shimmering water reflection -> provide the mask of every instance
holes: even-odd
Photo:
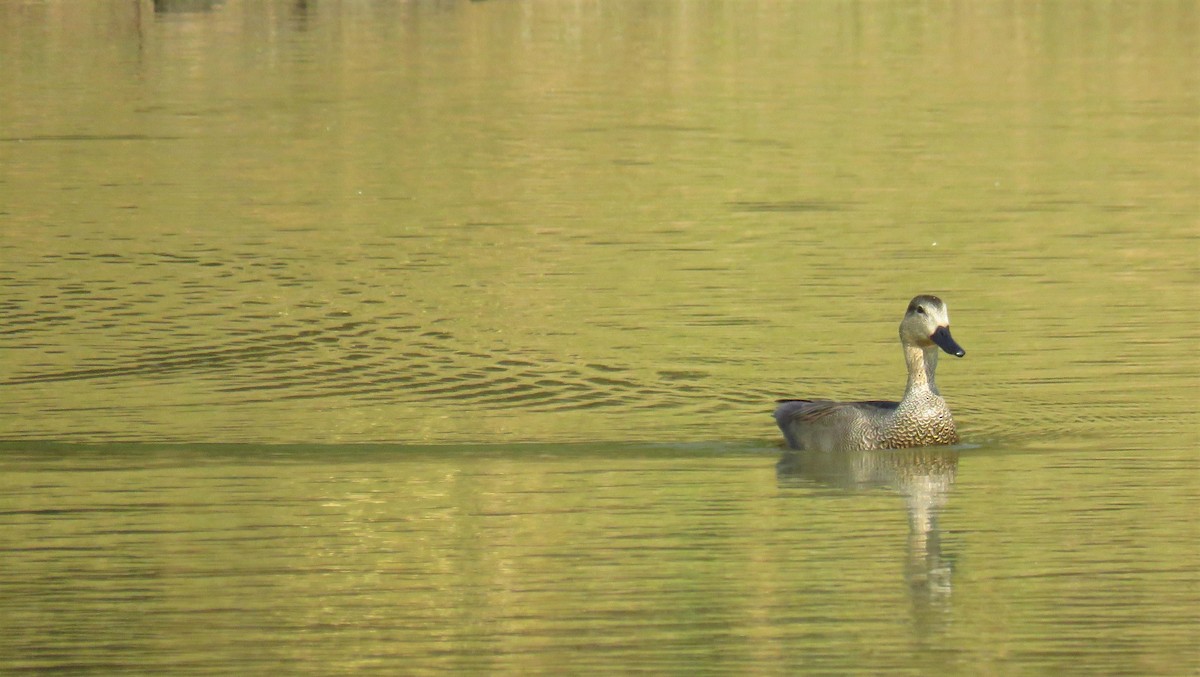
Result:
[[[202,672],[283,670],[313,674],[370,669],[420,674],[447,671],[557,674],[597,669],[671,671],[703,666],[700,672],[980,674],[1030,670],[1057,674],[1184,673],[1197,664],[1195,544],[1168,536],[1196,532],[1186,515],[1195,488],[1167,489],[1171,475],[1196,469],[1183,455],[1148,463],[1129,456],[1124,476],[1096,476],[1094,451],[1018,453],[992,448],[864,454],[853,460],[802,458],[759,445],[595,445],[437,448],[367,447],[5,447],[1,470],[4,613],[0,665],[8,670]]]

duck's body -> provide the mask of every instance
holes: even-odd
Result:
[[[936,296],[922,295],[913,299],[900,326],[900,335],[908,368],[908,383],[901,402],[878,401],[838,402],[823,400],[783,400],[773,415],[792,449],[829,451],[900,448],[955,444],[959,438],[948,407],[938,392],[934,378],[939,348],[961,358],[965,353],[950,336],[948,315],[945,304]]]

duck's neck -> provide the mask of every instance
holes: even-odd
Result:
[[[908,379],[904,397],[928,392],[938,396],[939,394],[935,381],[935,371],[938,358],[938,348],[934,346],[924,348],[909,345],[904,347],[908,373]]]

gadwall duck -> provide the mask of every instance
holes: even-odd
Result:
[[[908,370],[907,388],[900,402],[881,401],[839,402],[824,400],[782,400],[773,415],[791,448],[815,451],[868,450],[955,444],[959,438],[949,409],[939,393],[934,378],[939,348],[960,358],[966,354],[950,335],[947,306],[935,295],[918,295],[910,302],[899,330]]]

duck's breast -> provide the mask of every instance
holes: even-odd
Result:
[[[883,443],[889,448],[902,448],[956,444],[959,440],[954,422],[948,408],[939,396],[936,402],[928,402],[919,407],[909,407],[902,404],[885,433]]]

